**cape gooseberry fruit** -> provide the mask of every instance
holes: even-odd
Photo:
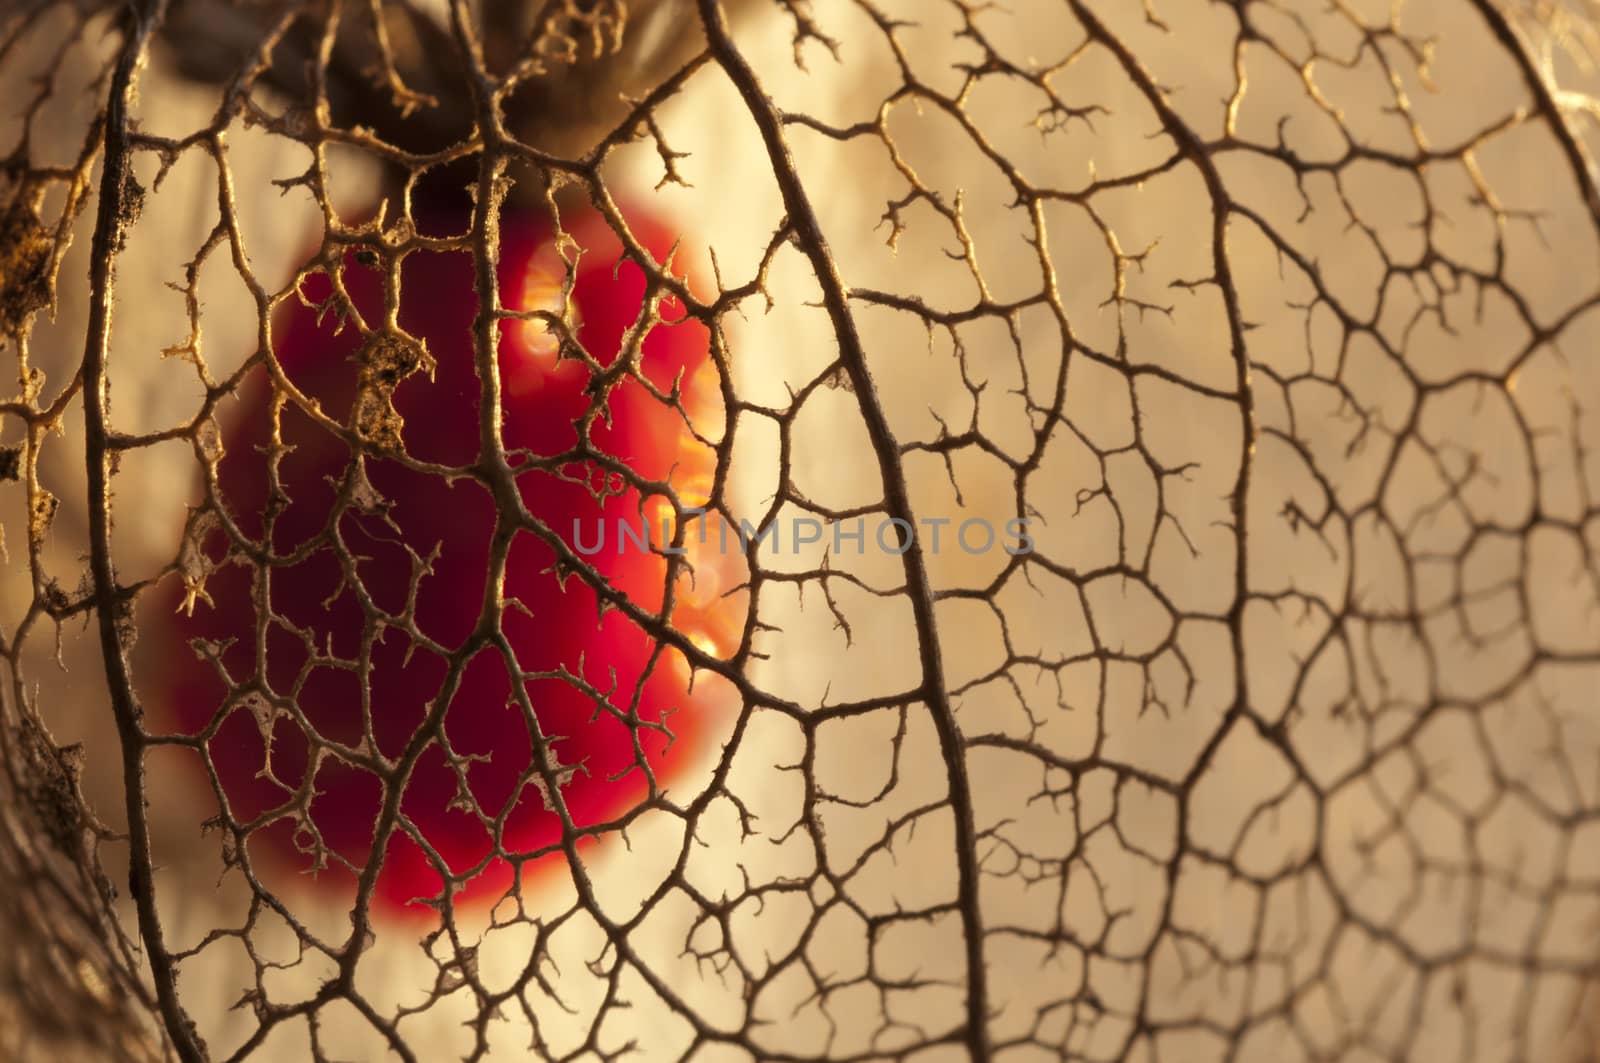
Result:
[[[474,322],[478,306],[470,251],[413,250],[398,262],[372,249],[346,255],[337,278],[358,315],[338,314],[328,274],[311,273],[274,317],[271,346],[285,379],[343,432],[320,422],[258,370],[217,414],[223,426],[214,497],[191,516],[186,551],[156,610],[158,716],[203,741],[233,818],[250,826],[247,845],[258,871],[317,871],[314,888],[352,901],[384,805],[399,800],[372,896],[382,911],[423,913],[444,887],[440,864],[457,878],[456,903],[499,899],[520,867],[523,883],[565,863],[563,821],[547,791],[552,778],[577,834],[627,815],[718,747],[731,726],[732,688],[618,608],[606,608],[548,538],[501,520],[485,479]],[[560,313],[570,295],[567,327],[542,318],[503,319],[497,326],[503,445],[525,511],[633,606],[659,617],[671,582],[670,627],[701,652],[729,655],[743,625],[742,559],[705,534],[705,518],[680,513],[710,496],[725,415],[707,329],[667,293],[647,293],[647,275],[592,206],[562,211],[563,242],[546,212],[504,206],[497,283],[506,310]],[[698,291],[702,264],[647,210],[623,210],[634,239]],[[469,210],[419,201],[412,213],[424,236],[465,232]],[[494,559],[504,556],[502,589],[488,586]],[[669,562],[662,534],[683,544]],[[248,549],[229,549],[228,523]]]

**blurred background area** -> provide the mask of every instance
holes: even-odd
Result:
[[[216,812],[184,749],[145,747],[155,896],[182,1008],[213,1059],[551,1058],[1161,1060],[1586,1060],[1600,1058],[1600,505],[1600,198],[1595,197],[1594,12],[1586,3],[1030,1],[999,6],[854,0],[729,4],[731,40],[706,39],[690,3],[574,3],[468,6],[493,71],[545,55],[507,105],[509,131],[545,152],[582,160],[656,87],[667,84],[593,171],[612,195],[648,205],[716,259],[720,332],[736,403],[728,503],[734,518],[886,516],[897,484],[916,517],[951,522],[920,574],[886,550],[759,553],[742,729],[685,784],[689,814],[648,814],[589,866],[594,900],[563,884],[535,892],[514,920],[478,912],[440,936],[380,921],[339,980],[350,915],[311,885],[247,882],[203,823]],[[1,487],[6,764],[0,842],[0,1056],[25,1060],[161,1058],[173,1052],[129,895],[124,768],[91,604],[82,377],[101,148],[95,130],[123,39],[119,7],[43,4],[0,15],[0,334],[20,382],[0,408],[0,441],[17,470]],[[394,189],[383,143],[426,154],[471,134],[445,7],[381,5],[401,79],[441,102],[409,113],[381,74],[367,6],[174,1],[137,82],[135,162],[143,205],[118,254],[109,374],[115,430],[178,437],[124,451],[112,485],[119,581],[173,580],[188,509],[203,499],[194,419],[207,393],[188,348],[222,381],[256,351],[261,319],[225,238],[189,269],[225,218],[264,292],[285,292],[336,218],[355,225]],[[952,548],[967,519],[1031,521],[1032,555]],[[218,108],[278,20],[289,26],[249,89],[268,125]],[[332,12],[344,19],[316,122],[307,70]],[[536,209],[549,173],[519,163],[514,197]],[[751,108],[740,71],[753,72],[772,109]],[[316,148],[329,184],[299,185]],[[47,304],[22,284],[52,270]],[[818,225],[795,224],[796,186]],[[876,419],[898,447],[873,446]]]

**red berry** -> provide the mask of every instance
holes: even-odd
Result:
[[[528,853],[561,842],[561,822],[540,794],[529,727],[501,655],[491,643],[469,657],[445,711],[443,731],[457,758],[468,758],[469,802],[459,800],[457,775],[425,722],[450,673],[449,656],[473,636],[482,609],[497,509],[483,484],[412,469],[370,452],[362,464],[387,513],[343,508],[336,527],[355,561],[361,587],[348,586],[326,531],[352,467],[352,446],[291,403],[282,406],[280,484],[288,500],[271,525],[270,546],[277,558],[309,550],[296,564],[270,569],[272,613],[265,635],[266,665],[258,677],[256,566],[238,556],[209,574],[192,616],[181,613],[182,586],[159,603],[160,693],[177,730],[196,735],[225,713],[207,745],[235,819],[278,816],[251,834],[250,853],[263,867],[306,869],[312,836],[292,813],[317,738],[363,752],[366,712],[378,750],[391,764],[426,741],[399,806],[420,836],[458,876],[484,864],[462,896],[493,902],[512,881],[483,819],[504,816],[500,844],[508,854]],[[605,526],[605,549],[583,558],[641,609],[660,612],[667,573],[665,558],[616,539],[618,517],[639,528],[642,502],[659,546],[666,498],[641,493],[594,462],[547,460],[573,454],[585,422],[592,447],[649,481],[670,482],[685,507],[705,502],[716,466],[711,441],[722,433],[723,411],[706,328],[665,298],[635,368],[615,378],[558,355],[557,337],[536,321],[504,321],[499,346],[505,450],[542,466],[517,474],[527,510],[571,546],[575,522],[587,550]],[[512,541],[505,571],[503,632],[523,672],[534,715],[562,769],[577,768],[561,792],[579,830],[626,815],[649,793],[644,764],[664,789],[720,742],[730,720],[730,690],[702,671],[691,689],[688,662],[615,608],[600,615],[595,592],[582,578],[557,576],[553,548],[524,531]],[[369,254],[346,258],[341,279],[369,332],[291,301],[274,320],[273,348],[286,377],[327,415],[382,440],[388,386],[407,456],[460,468],[478,459],[480,386],[473,358],[474,264],[469,253],[417,252],[403,259],[396,333],[384,334],[385,268]],[[581,253],[573,296],[578,340],[588,355],[609,369],[641,312],[647,280],[603,219],[588,207],[562,216]],[[264,373],[256,374],[224,421],[218,490],[231,520],[253,541],[264,535],[272,403]],[[368,862],[384,788],[377,773],[325,748],[316,769],[309,821],[328,849],[359,868]],[[544,215],[508,205],[501,214],[500,298],[507,309],[559,309],[566,266]],[[742,600],[721,597],[740,577],[737,558],[716,554],[714,536],[677,582],[672,625],[707,651],[728,653],[742,622]],[[388,844],[374,896],[391,913],[440,890],[443,882],[417,842],[397,829]],[[352,669],[365,641],[380,631],[368,612],[401,618],[415,583],[415,625],[443,654],[388,625],[370,650],[370,677]],[[642,211],[628,210],[631,231],[659,262],[669,254],[674,234]],[[416,210],[424,232],[463,231],[467,212],[423,205]],[[190,640],[233,641],[219,657],[230,680],[190,648]],[[286,710],[271,721],[270,777],[258,687]],[[348,894],[356,879],[334,859],[317,880]],[[326,300],[332,283],[319,273],[300,286],[310,303]],[[420,355],[400,335],[422,341],[435,371],[405,373]],[[405,543],[424,560],[437,548],[430,573],[416,583]],[[681,386],[683,413],[650,391],[666,394]],[[565,865],[560,852],[528,867]],[[224,535],[211,533],[213,560]],[[359,393],[366,415],[351,414]]]

